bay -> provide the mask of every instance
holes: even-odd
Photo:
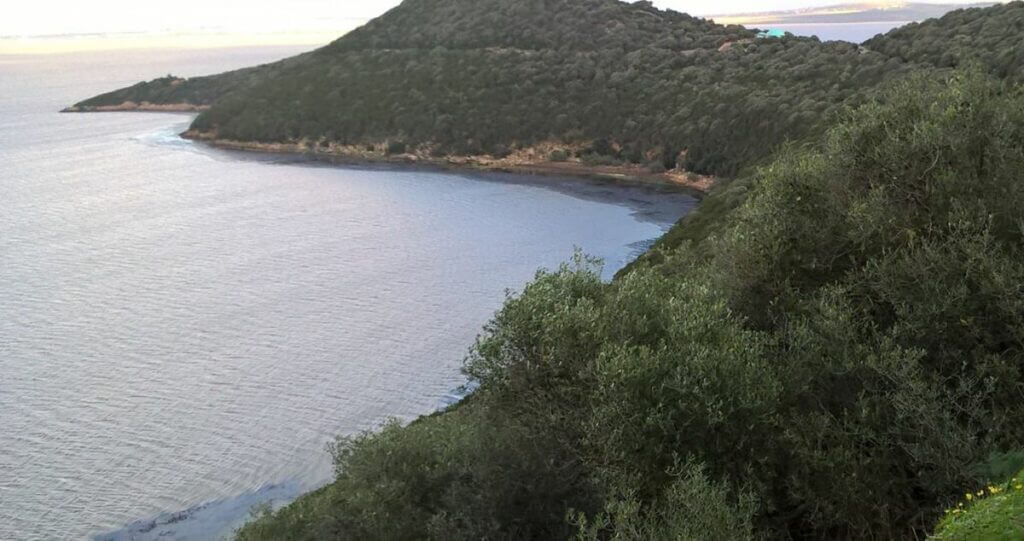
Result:
[[[459,370],[468,346],[511,289],[520,289],[540,267],[553,267],[570,258],[575,248],[605,259],[608,278],[696,204],[684,193],[571,179],[465,174],[414,169],[330,167],[285,156],[262,156],[217,150],[177,138],[192,117],[165,113],[57,114],[58,110],[86,96],[170,73],[192,76],[256,64],[300,52],[292,47],[197,51],[147,51],[0,57],[0,272],[0,539],[75,539],[101,535],[154,537],[168,527],[180,538],[214,538],[230,534],[252,505],[273,498],[278,504],[331,479],[331,465],[324,446],[336,436],[373,428],[392,417],[407,421],[436,409],[447,393],[464,382]]]

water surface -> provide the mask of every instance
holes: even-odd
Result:
[[[784,23],[756,25],[790,32],[798,36],[815,36],[824,41],[833,41],[837,40],[855,43],[862,43],[880,34],[884,34],[893,29],[905,25],[911,21],[868,21],[870,22],[812,23]]]
[[[607,276],[694,205],[688,196],[581,181],[457,174],[412,170],[341,168],[213,150],[176,138],[190,116],[158,113],[56,114],[60,108],[95,93],[168,73],[198,75],[275,59],[298,51],[274,49],[0,57],[0,110],[0,539],[77,539],[114,530],[132,521],[223,499],[236,513],[230,521],[219,515],[205,526],[178,529],[178,536],[207,537],[228,533],[253,494],[289,495],[325,482],[331,475],[325,444],[337,435],[374,427],[390,416],[407,420],[435,409],[445,393],[461,383],[460,361],[481,326],[501,304],[506,288],[519,289],[540,266],[555,266],[569,257],[575,245],[607,260]]]

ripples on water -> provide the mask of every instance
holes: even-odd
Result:
[[[391,415],[405,420],[430,411],[462,380],[458,370],[468,345],[502,300],[505,288],[520,288],[540,266],[554,266],[570,256],[574,245],[607,259],[609,274],[693,205],[688,197],[578,182],[455,175],[421,171],[332,168],[214,151],[174,137],[190,117],[168,114],[57,115],[55,111],[83,96],[167,73],[214,72],[294,52],[272,50],[5,58],[0,67],[0,309],[0,539],[82,538],[138,519],[252,491],[272,482],[309,489],[331,476],[325,445],[334,435],[372,428]]]

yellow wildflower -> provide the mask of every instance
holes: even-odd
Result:
[[[966,499],[969,501],[973,500],[974,495],[970,493],[967,493],[966,495]]]

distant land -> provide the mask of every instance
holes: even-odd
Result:
[[[992,3],[952,4],[910,3],[891,2],[887,3],[853,3],[795,10],[722,15],[709,17],[719,24],[738,24],[751,28],[780,30],[799,36],[816,37],[824,41],[843,41],[859,43],[908,24],[940,17],[954,10],[976,7],[989,7],[997,4]]]
[[[65,34],[38,36],[0,36],[0,55],[43,54],[58,54],[124,50],[187,49],[209,49],[233,47],[278,46],[308,46],[313,47],[325,44],[336,38],[338,31],[294,33],[283,32],[243,34],[225,32],[167,33],[128,32],[83,34]]]
[[[821,7],[792,10],[721,15],[708,17],[720,24],[738,24],[746,26],[782,25],[795,24],[832,24],[894,22],[898,23],[917,22],[927,19],[940,17],[951,11],[968,8],[988,7],[998,4],[993,2],[953,4],[940,4],[913,2],[866,2],[837,4]]]

